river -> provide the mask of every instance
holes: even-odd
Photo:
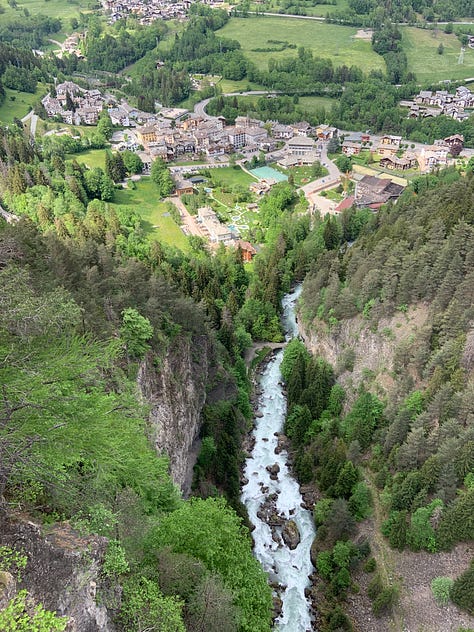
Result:
[[[258,410],[262,417],[257,417],[254,431],[255,443],[251,456],[247,459],[244,472],[247,482],[242,489],[242,501],[246,505],[250,520],[255,527],[252,534],[254,539],[254,554],[270,577],[271,581],[286,587],[280,594],[283,604],[282,613],[275,623],[275,630],[289,632],[305,632],[313,629],[309,604],[305,596],[305,590],[310,584],[308,577],[313,570],[310,558],[310,548],[315,535],[314,523],[311,512],[301,507],[302,500],[298,484],[291,475],[286,464],[288,454],[284,451],[276,455],[277,438],[274,434],[282,431],[286,410],[286,399],[281,385],[280,366],[283,356],[283,349],[275,354],[264,370],[260,382],[262,393],[259,399]],[[281,526],[272,528],[257,515],[270,494],[276,494],[275,501],[277,513],[286,519],[295,520],[302,539],[296,549],[290,550],[280,538]],[[298,334],[294,311],[294,306],[301,292],[301,285],[291,293],[286,295],[282,301],[283,311],[282,319],[287,341]],[[272,480],[266,468],[277,463],[280,469],[276,480]]]

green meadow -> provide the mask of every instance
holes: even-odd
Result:
[[[215,186],[230,188],[234,186],[243,186],[248,187],[253,181],[254,183],[258,179],[244,171],[238,166],[233,167],[226,167],[210,170],[212,184]]]
[[[247,18],[233,18],[216,34],[238,40],[246,56],[254,62],[259,69],[267,69],[268,61],[272,58],[276,60],[296,55],[296,50],[292,49],[276,52],[255,52],[256,49],[272,45],[267,42],[277,37],[297,46],[302,46],[313,51],[314,56],[331,58],[335,66],[348,65],[355,65],[361,68],[365,73],[374,69],[385,70],[384,60],[372,50],[370,41],[354,38],[358,28],[328,24],[311,20],[282,17],[259,16]]]
[[[0,123],[11,124],[15,118],[20,119],[24,117],[31,110],[34,103],[36,103],[39,98],[45,94],[45,88],[42,84],[38,84],[38,87],[35,93],[22,92],[6,88],[5,89],[6,96],[4,101],[0,107]]]
[[[299,97],[298,106],[303,110],[311,112],[317,108],[324,108],[328,111],[330,111],[337,101],[334,99],[328,97],[310,96],[303,96]]]
[[[80,12],[87,12],[91,10],[91,4],[90,0],[17,0],[17,7],[14,11],[19,14],[26,8],[32,15],[41,14],[52,17],[59,18],[64,21],[73,17],[78,18]],[[52,39],[58,39],[52,34]],[[66,30],[70,30],[68,25]]]
[[[69,159],[75,159],[78,163],[85,164],[91,169],[98,167],[105,169],[105,149],[93,149],[85,151],[75,154],[71,154],[66,157]]]
[[[447,79],[456,80],[462,80],[474,76],[474,50],[466,47],[464,54],[464,60],[462,64],[458,63],[461,48],[459,40],[454,34],[446,34],[441,30],[431,30],[412,27],[402,27],[402,44],[408,60],[408,70],[414,72],[419,83],[425,83],[439,81]],[[441,43],[445,51],[440,55],[437,50]]]
[[[341,10],[347,10],[349,6],[348,0],[337,0],[335,5],[329,4],[314,4],[313,6],[309,6],[310,3],[303,3],[303,8],[306,15],[311,16],[325,17],[329,13]],[[254,11],[263,12],[278,13],[282,9],[278,0],[268,0],[263,4],[255,4],[251,3],[251,9]],[[293,13],[291,5],[290,8],[284,13]]]
[[[145,232],[151,240],[157,239],[162,242],[178,248],[182,250],[187,250],[189,246],[188,241],[181,229],[174,221],[169,214],[168,208],[165,202],[160,201],[156,191],[156,187],[149,177],[145,177],[135,183],[136,189],[121,189],[115,191],[113,206],[130,207],[141,215],[143,222],[143,227]]]

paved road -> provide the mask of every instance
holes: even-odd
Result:
[[[206,113],[205,109],[210,101],[216,97],[212,97],[198,102],[194,107],[194,113],[204,119],[210,120],[218,117],[210,115]],[[264,91],[252,91],[236,92],[224,93],[221,95],[215,95],[218,96],[228,97],[235,96],[250,96],[254,95],[261,96],[269,94],[277,94],[281,91],[267,90]]]
[[[257,17],[261,15],[265,16],[276,17],[283,17],[297,19],[306,19],[320,21],[324,21],[327,19],[325,17],[317,16],[307,16],[291,14],[276,13],[266,12],[257,12],[259,13],[251,16],[253,17]],[[474,21],[472,20],[470,21],[464,21],[450,22],[450,23],[454,25],[473,25]],[[417,26],[410,23],[401,22],[399,23],[393,23],[399,26]],[[441,22],[437,22],[438,25],[447,25],[449,22]]]
[[[31,110],[28,114],[21,119],[21,123],[25,123],[30,119],[31,119],[30,128],[30,133],[33,138],[35,137],[37,124],[38,120],[38,116],[34,113],[34,110]]]
[[[259,12],[257,16],[261,15],[273,17],[282,17],[298,19],[302,19],[313,20],[317,21],[324,22],[326,18],[319,16],[308,16],[288,14],[278,13],[263,12]]]
[[[186,230],[186,234],[197,236],[202,238],[207,239],[207,236],[201,228],[197,222],[195,217],[190,214],[184,204],[178,196],[174,196],[165,199],[173,204],[179,209],[183,224],[183,226]]]

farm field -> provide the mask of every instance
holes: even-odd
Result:
[[[159,241],[178,248],[182,250],[187,250],[189,246],[188,241],[181,229],[174,221],[169,214],[166,202],[159,201],[154,184],[148,176],[136,182],[136,190],[128,189],[116,190],[113,205],[114,206],[129,206],[138,211],[142,218],[144,231],[148,236],[150,240],[158,239]]]
[[[358,29],[308,20],[282,17],[259,17],[248,18],[232,18],[217,34],[224,37],[238,40],[241,44],[243,52],[261,69],[267,69],[269,59],[279,59],[295,55],[297,50],[289,49],[279,52],[254,52],[254,49],[265,47],[269,40],[275,39],[275,33],[290,44],[311,49],[316,56],[331,58],[335,66],[340,66],[344,64],[358,66],[365,72],[375,69],[385,70],[384,60],[372,50],[370,41],[353,38]]]
[[[89,12],[91,9],[91,3],[87,0],[74,0],[74,2],[66,0],[17,0],[17,4],[18,8],[13,12],[20,16],[24,9],[27,9],[32,15],[41,14],[52,17],[57,17],[64,21],[73,17],[79,18],[80,12]],[[50,37],[57,39],[54,33]],[[71,30],[66,23],[66,30]]]
[[[416,74],[417,83],[426,83],[448,79],[456,80],[474,77],[474,50],[466,47],[463,64],[457,64],[460,52],[460,42],[454,34],[446,34],[440,30],[436,32],[436,37],[433,30],[420,29],[413,27],[402,27],[402,44],[408,60],[408,70]],[[437,51],[440,44],[444,46],[444,52],[441,56]]]
[[[34,94],[25,92],[21,92],[7,88],[5,88],[6,97],[0,108],[0,122],[2,123],[11,124],[15,118],[21,119],[30,111],[32,106],[38,99],[40,97],[44,95],[46,90],[42,84],[38,84],[38,88]]]

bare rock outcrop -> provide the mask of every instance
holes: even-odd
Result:
[[[173,480],[181,489],[186,496],[189,492],[192,480],[192,472],[200,446],[199,435],[201,424],[201,413],[205,403],[233,397],[236,393],[234,380],[226,375],[218,363],[216,353],[210,338],[204,335],[190,337],[177,337],[171,344],[163,358],[158,359],[152,353],[148,354],[140,366],[137,381],[143,397],[151,405],[150,422],[152,439],[158,453],[166,453],[170,460],[170,472]]]
[[[67,523],[62,523],[48,529],[47,533],[43,532],[40,526],[30,521],[2,516],[0,520],[0,545],[10,547],[26,555],[28,561],[19,583],[10,573],[2,573],[0,580],[0,607],[4,607],[16,594],[20,589],[26,589],[31,600],[35,603],[40,603],[48,610],[54,611],[60,616],[68,617],[67,632],[114,632],[116,628],[112,622],[112,613],[96,597],[99,590],[103,597],[111,590],[110,586],[105,585],[100,571],[107,544],[107,539],[99,536],[82,537]],[[120,594],[113,594],[115,607],[120,605]]]
[[[300,534],[298,528],[294,520],[289,520],[283,525],[282,536],[283,540],[290,550],[294,550],[300,542]]]

